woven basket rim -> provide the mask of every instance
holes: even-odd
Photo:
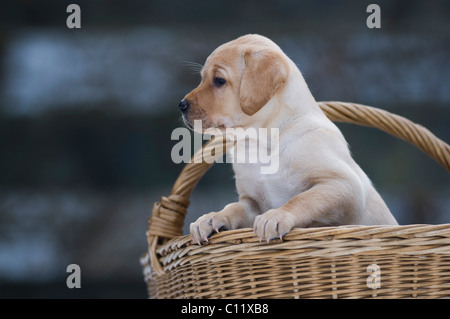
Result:
[[[402,238],[425,237],[430,237],[434,236],[439,237],[450,238],[450,223],[442,224],[418,224],[396,225],[347,225],[316,227],[302,228],[293,228],[282,240],[274,239],[269,242],[260,241],[252,228],[243,228],[231,230],[225,230],[214,234],[204,243],[199,245],[193,241],[190,234],[175,237],[159,247],[156,253],[163,254],[175,250],[193,246],[196,247],[205,247],[217,244],[259,243],[262,245],[273,245],[284,242],[315,239],[313,240],[317,240],[352,239],[356,240],[374,238],[391,238],[395,237]]]
[[[206,244],[199,245],[193,242],[190,235],[178,236],[158,248],[159,261],[165,272],[170,271],[174,268],[188,263],[193,264],[207,260],[214,262],[235,259],[275,257],[284,259],[288,259],[314,256],[331,258],[359,254],[375,254],[379,256],[389,254],[423,256],[433,254],[450,256],[450,224],[381,225],[373,226],[351,225],[307,228],[295,228],[281,240],[277,239],[269,242],[260,242],[251,228],[247,228],[225,231],[213,235]]]

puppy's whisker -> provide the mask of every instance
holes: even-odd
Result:
[[[192,66],[196,67],[203,68],[203,64],[197,63],[198,62],[187,61],[183,61],[183,64],[186,66]]]
[[[190,70],[195,72],[193,73],[201,73],[202,69],[203,69],[203,65],[195,62],[187,61],[183,61],[184,66],[188,68]]]

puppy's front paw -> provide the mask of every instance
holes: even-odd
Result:
[[[292,228],[296,226],[295,221],[291,213],[280,209],[271,209],[265,213],[256,217],[254,225],[254,230],[255,234],[260,240],[260,241],[264,240],[268,242],[271,240],[278,238],[282,239]]]
[[[207,242],[209,237],[215,232],[225,229],[232,229],[229,220],[226,215],[222,212],[212,212],[202,216],[195,222],[190,224],[190,231],[193,241],[199,244],[202,242]]]

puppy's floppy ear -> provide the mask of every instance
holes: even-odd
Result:
[[[279,88],[287,80],[287,65],[279,53],[267,51],[260,51],[254,52],[248,51],[244,53],[245,65],[244,73],[241,82],[239,95],[241,108],[245,114],[252,115],[261,109],[274,95]]]

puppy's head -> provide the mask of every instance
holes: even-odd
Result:
[[[200,85],[186,96],[181,102],[179,107],[183,114],[183,118],[187,126],[192,129],[195,120],[201,120],[203,131],[208,128],[217,128],[221,129],[252,126],[260,110],[280,91],[287,79],[288,71],[287,58],[278,46],[267,38],[257,35],[246,35],[218,47],[207,59],[201,73],[202,79]]]

